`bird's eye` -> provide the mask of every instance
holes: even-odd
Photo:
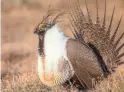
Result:
[[[49,24],[46,25],[47,28],[51,28],[51,25]]]
[[[38,30],[39,32],[40,33],[45,31],[45,28],[41,28]]]

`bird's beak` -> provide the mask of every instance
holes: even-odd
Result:
[[[38,34],[37,30],[35,28],[34,33],[34,34]]]

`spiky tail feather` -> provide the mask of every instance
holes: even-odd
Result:
[[[85,1],[87,13],[88,16],[86,21],[86,17],[81,9],[79,2],[79,0],[71,0],[70,3],[71,3],[69,9],[70,16],[70,20],[72,28],[72,32],[75,38],[75,39],[79,39],[80,41],[88,43],[92,43],[100,52],[101,56],[102,56],[104,61],[106,64],[109,71],[113,71],[112,70],[119,65],[124,63],[121,59],[124,55],[124,53],[123,51],[121,55],[120,52],[124,47],[124,43],[123,41],[122,45],[118,46],[124,35],[124,32],[121,34],[119,38],[115,41],[116,37],[116,33],[117,34],[119,30],[118,30],[121,23],[122,17],[121,15],[121,17],[117,25],[117,26],[114,31],[113,35],[111,37],[110,35],[112,31],[112,25],[114,16],[115,8],[114,6],[113,11],[111,17],[110,23],[107,30],[106,25],[106,0],[105,0],[105,4],[104,17],[103,22],[104,23],[100,24],[100,18],[98,12],[98,1],[96,0],[96,15],[97,15],[96,19],[96,23],[93,23],[92,20],[88,7],[86,0]]]

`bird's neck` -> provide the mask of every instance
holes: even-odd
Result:
[[[42,39],[41,39],[39,35],[39,39],[38,37],[39,41],[38,46],[38,52],[40,56],[43,56],[44,54],[44,35]]]
[[[57,83],[63,83],[63,78],[62,77],[65,70],[69,71],[67,70],[69,69],[65,69],[69,67],[69,64],[68,67],[67,66],[66,62],[68,61],[66,49],[66,45],[69,38],[65,36],[64,35],[63,33],[57,25],[54,26],[45,33],[44,40],[42,46],[43,44],[44,56],[45,57],[38,56],[38,73],[42,82],[45,84],[51,86],[56,84],[52,84],[56,82],[54,81],[57,81]],[[48,80],[47,79],[49,78],[46,77],[48,77],[52,78]],[[45,78],[45,74],[49,74],[46,76]],[[65,65],[66,65],[66,67],[64,68],[63,68]],[[60,67],[60,63],[62,65]],[[61,71],[61,67],[62,66],[62,69]],[[49,81],[50,80],[50,83],[48,83]],[[52,77],[50,77],[50,76],[52,75]],[[54,74],[54,77],[53,75],[52,74]],[[68,80],[68,75],[67,78]],[[61,77],[62,79],[60,79]],[[59,82],[58,81],[59,79]]]
[[[44,39],[44,51],[45,55],[46,55],[53,58],[56,57],[54,58],[58,58],[63,55],[64,52],[66,47],[66,43],[68,39],[69,38],[65,36],[61,30],[57,25],[54,25],[53,27],[46,32]]]

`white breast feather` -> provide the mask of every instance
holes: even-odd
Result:
[[[68,39],[63,33],[57,25],[54,26],[46,32],[44,40],[44,49],[46,61],[46,65],[45,68],[46,72],[59,72],[57,71],[58,69],[58,62],[61,57],[65,57],[63,58],[67,59],[66,50],[66,43]]]
[[[59,85],[70,79],[74,74],[74,71],[72,66],[70,62],[67,57],[67,53],[66,48],[67,42],[69,38],[65,36],[64,35],[63,33],[57,25],[54,25],[53,27],[46,32],[44,40],[44,46],[45,62],[45,71],[44,70],[43,67],[43,63],[42,58],[40,55],[38,58],[38,72],[40,73],[38,73],[41,78],[42,82],[47,85],[50,86]],[[57,83],[53,84],[54,83],[48,83],[47,80],[45,80],[42,76],[44,75],[44,71],[45,72],[45,73],[50,73],[50,74],[52,73],[56,76],[54,76]],[[60,66],[61,68],[60,64],[63,64],[65,67],[61,72],[60,70]],[[64,64],[66,64],[65,62],[69,63],[68,64],[67,66]],[[62,61],[63,60],[65,61]]]

